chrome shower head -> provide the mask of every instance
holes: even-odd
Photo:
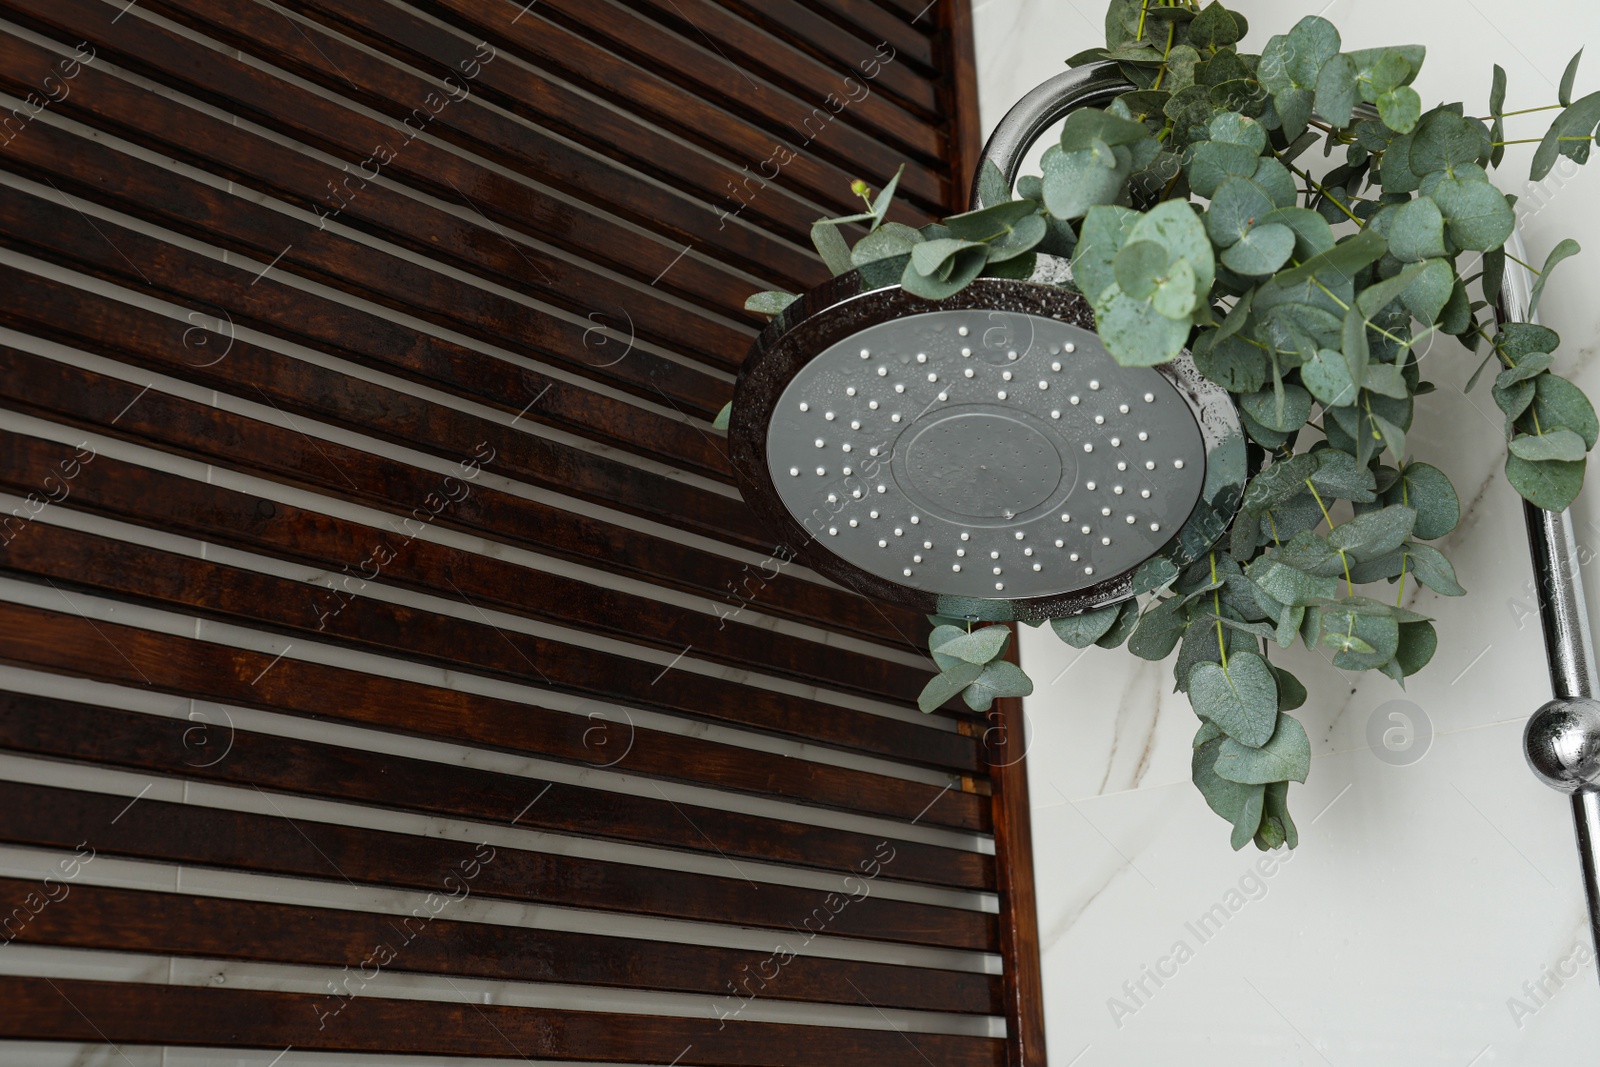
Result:
[[[1039,620],[1116,602],[1134,594],[1134,574],[1149,560],[1163,557],[1180,567],[1203,555],[1223,532],[1241,501],[1247,461],[1238,415],[1226,391],[1202,378],[1187,354],[1156,368],[1121,367],[1104,351],[1086,299],[1057,285],[1068,276],[1065,261],[1042,254],[1029,281],[981,278],[942,302],[923,301],[898,286],[905,257],[869,264],[802,296],[765,329],[741,371],[730,427],[733,462],[747,501],[807,566],[870,596],[945,615],[991,620]],[[1039,123],[1023,101],[995,135]],[[1059,89],[1047,102],[1062,110]]]

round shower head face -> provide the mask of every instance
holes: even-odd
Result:
[[[928,611],[986,619],[1043,618],[1112,602],[1132,594],[1134,572],[1152,557],[1186,563],[1209,547],[1236,509],[1244,477],[1244,447],[1231,401],[1184,362],[1159,368],[1121,368],[1105,353],[1083,299],[1052,286],[983,278],[950,300],[928,304],[893,286],[860,292],[866,281],[848,274],[833,284],[844,292],[812,293],[764,333],[742,376],[732,434],[736,466],[753,507],[786,532],[786,542],[813,568],[863,592]]]

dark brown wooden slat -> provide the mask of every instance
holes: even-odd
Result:
[[[506,427],[491,437],[459,442],[458,458],[491,467],[506,447],[506,469],[495,472],[623,510],[760,553],[771,548],[740,501]],[[249,466],[297,473],[308,486],[339,480],[333,493],[351,493],[378,501],[383,510],[406,512],[423,505],[443,477],[335,443],[318,443],[294,430],[280,430],[240,416],[223,417],[242,435],[297,438],[298,444],[282,456],[262,456],[255,462],[227,442],[210,442],[181,433],[181,428],[220,420],[200,405],[152,390],[152,401],[187,420],[167,427],[140,417],[108,431],[131,437],[193,443],[179,446],[208,454],[234,450]],[[7,349],[0,349],[0,361],[38,375],[39,392],[23,392],[11,383],[1,387],[14,406],[27,405],[91,426],[109,415],[91,406],[91,398],[62,392],[68,379],[109,384],[113,379]],[[477,499],[496,499],[517,510],[521,499],[483,489]],[[427,487],[409,494],[398,494],[385,484],[394,480]],[[0,227],[5,223],[6,195],[0,192]],[[467,509],[453,509],[458,519]]]
[[[713,104],[543,18],[537,5],[513,23],[511,10],[458,0],[429,0],[427,7],[453,25],[525,60],[528,65],[486,64],[473,85],[484,97],[631,165],[649,169],[662,150],[650,147],[652,122],[724,158],[754,161],[769,158],[781,142],[796,151],[774,183],[841,214],[854,213],[849,191],[850,169],[869,161],[892,172],[902,159],[880,140],[844,124],[815,118],[822,133],[806,145],[798,143],[793,132],[811,116],[813,105],[739,81],[739,91],[758,106],[764,128],[730,114],[720,97]],[[375,19],[376,9],[351,0],[289,0],[286,6],[318,21],[326,21],[382,52],[431,69],[458,69],[462,58],[473,56],[474,46],[428,22],[392,10]],[[549,82],[528,70],[550,71],[643,120],[609,130],[611,116],[591,105],[584,105],[577,121],[547,98]],[[896,217],[914,225],[927,221],[927,210],[942,207],[948,194],[942,175],[921,166],[908,166],[903,182],[907,198]],[[190,18],[208,6],[213,13],[202,16],[222,35],[245,30],[232,14],[218,21],[214,13],[223,0],[156,0],[160,8],[176,16],[181,9]],[[306,73],[335,86],[328,62],[344,65],[341,56],[330,52],[328,61],[305,55]],[[288,41],[272,37],[274,48],[290,56],[301,52]],[[716,205],[724,199],[719,183],[703,198]],[[680,61],[709,62],[701,51],[679,55]],[[248,32],[277,33],[255,19]],[[830,147],[833,160],[818,158],[823,141]],[[667,50],[674,46],[657,32],[657,44]]]
[[[911,153],[920,164],[938,163],[944,154],[942,129],[892,103],[884,94],[860,95],[863,71],[884,69],[872,48],[858,41],[845,62],[824,66],[802,51],[786,49],[776,38],[747,19],[706,0],[623,0],[640,15],[608,0],[543,0],[538,9],[544,16],[604,45],[640,66],[760,123],[769,114],[793,114],[793,103],[777,99],[769,86],[747,79],[746,69],[812,106],[824,102],[829,93],[852,102],[837,113],[838,120],[888,141],[890,150]],[[871,166],[874,158],[857,155],[855,143],[829,144],[831,138],[821,138],[816,145],[849,169]],[[719,54],[715,59],[704,54],[707,46]],[[430,0],[421,0],[419,6],[436,7]],[[676,36],[662,35],[663,24]]]
[[[874,93],[882,94],[938,126],[942,126],[938,108],[938,84],[897,49],[889,38],[855,34],[821,11],[809,0],[717,0],[718,5],[815,57],[842,76],[865,78]]]
[[[638,348],[602,366],[589,347],[593,328],[541,313],[515,300],[305,222],[47,125],[42,125],[26,139],[17,138],[6,149],[3,161],[8,168],[27,175],[49,176],[61,192],[84,197],[210,243],[245,253],[268,265],[252,272],[279,271],[305,277],[655,401],[662,398],[703,417],[715,414],[730,391],[728,384],[696,367]],[[704,361],[726,372],[743,359],[745,335],[708,323]],[[718,356],[715,345],[720,336],[727,351]],[[93,230],[95,225],[81,218],[79,226]]]
[[[868,33],[888,28],[885,18],[930,36],[936,36],[936,10],[952,0],[813,0],[821,7],[833,13],[840,24]],[[944,58],[936,54],[936,61]]]
[[[601,256],[639,263],[624,272],[649,280],[673,265],[679,250],[639,238],[637,234],[492,171],[448,149],[418,138],[409,141],[390,123],[364,118],[341,104],[131,15],[111,26],[98,0],[5,0],[7,16],[71,45],[85,40],[105,58],[330,153],[356,167],[373,157],[374,145],[389,146],[396,154],[382,169],[450,202],[468,201],[491,218],[589,256],[585,245],[594,245]],[[496,161],[673,240],[691,242],[701,250],[786,285],[805,287],[798,279],[824,280],[827,270],[804,248],[741,225],[711,226],[717,216],[701,202],[614,167],[532,129],[516,125],[516,155],[490,150]],[[749,220],[758,221],[781,208],[791,213],[790,228],[808,223],[815,213],[778,189],[750,210]],[[421,105],[434,86],[384,66],[414,90],[401,114]],[[739,175],[730,167],[708,180],[712,189]],[[709,282],[723,274],[690,265]],[[330,168],[330,181],[344,177]]]
[[[475,852],[474,845],[441,838],[359,828],[146,799],[137,802],[138,817],[114,821],[131,797],[0,781],[0,842],[38,848],[72,849],[91,839],[99,855],[317,880],[432,891]],[[473,883],[479,897],[555,906],[792,931],[796,916],[808,916],[822,903],[827,891],[748,881],[735,874],[722,877],[496,846],[496,858]],[[994,914],[894,900],[871,892],[833,917],[826,927],[827,935],[993,952],[998,948]],[[173,729],[199,732],[175,735],[187,761],[207,762],[206,741],[220,748],[226,727],[217,716],[215,725],[175,723]],[[338,871],[329,866],[329,856],[338,856]],[[852,895],[863,891],[852,881]]]
[[[914,699],[926,681],[926,671],[749,624],[732,607],[712,614],[467,552],[341,519],[320,516],[305,523],[322,545],[308,544],[301,530],[293,530],[271,553],[349,576],[350,588],[342,593],[320,584],[292,583],[293,610],[281,606],[263,616],[275,626],[308,628],[320,633],[330,620],[340,623],[326,634],[332,638],[356,625],[340,611],[344,600],[381,575],[382,582],[576,628],[590,630],[677,653],[692,644],[700,658],[809,681],[825,675],[835,687],[893,701]],[[240,538],[233,522],[216,520],[219,513],[231,510],[237,522],[253,523],[261,504],[212,486],[199,521],[175,515],[156,493],[172,490],[173,476],[110,460],[118,482],[135,491],[118,494],[133,510],[112,510],[91,495],[83,505],[98,514],[110,514],[154,529],[171,529],[175,522],[208,540],[250,550],[262,546],[260,538]],[[56,468],[71,450],[36,448],[29,460],[0,473],[0,482],[25,497],[61,474]],[[417,654],[438,659],[450,641],[429,652],[427,643],[407,633],[406,640]],[[527,675],[526,662],[506,663],[514,674]],[[236,600],[231,609],[249,619],[254,608],[242,610]],[[375,638],[380,631],[353,634],[358,639]],[[21,446],[10,455],[21,460]],[[414,620],[403,631],[421,624]]]
[[[818,12],[841,27],[871,43],[885,41],[896,47],[898,61],[928,77],[938,78],[947,71],[946,41],[939,33],[939,10],[947,0],[808,0]]]
[[[220,711],[209,712],[203,736],[193,733],[193,722],[0,691],[0,744],[13,751],[41,757],[119,767],[151,774],[257,788],[348,803],[714,855],[818,868],[861,876],[879,854],[882,837],[649,797],[644,797],[235,729]],[[979,854],[915,842],[891,841],[878,872],[884,878],[967,888],[993,883],[992,860]],[[89,647],[85,626],[64,616],[34,611],[34,617],[86,653],[115,657],[118,649],[143,668],[153,685],[164,685],[168,675],[145,655],[152,649],[182,654],[184,647],[145,632],[107,626],[98,650]],[[363,725],[393,725],[394,718],[361,705],[362,697],[385,692],[379,684],[332,689],[323,701],[325,717]],[[269,658],[232,654],[220,646],[199,650],[192,642],[187,651],[219,670],[262,669]],[[289,665],[283,691],[302,682],[299,666],[285,661],[272,669],[257,687]],[[120,661],[101,672],[103,679],[126,682],[135,675]],[[460,743],[475,742],[487,731],[462,729]],[[270,698],[218,702],[271,707]],[[62,666],[36,657],[28,662],[48,670]],[[5,605],[0,612],[8,627],[17,609]],[[304,694],[292,693],[303,704],[282,709],[304,715]]]
[[[273,1049],[289,1045],[301,1051],[353,1051],[374,1053],[528,1057],[598,1062],[679,1063],[689,1067],[832,1067],[859,1059],[886,1067],[1001,1067],[1005,1042],[987,1038],[753,1022],[720,1023],[717,1019],[581,1012],[361,996],[349,999],[338,1017],[318,1026],[330,998],[303,994],[57,979],[0,977],[0,998],[9,1008],[0,1021],[0,1036],[15,1039]]]
[[[337,220],[580,315],[610,316],[619,329],[627,325],[616,309],[626,307],[637,338],[729,368],[740,363],[753,336],[661,298],[652,289],[623,284],[606,275],[513,243],[502,229],[462,218],[397,191],[370,182],[347,201]],[[78,75],[76,91],[62,101],[56,113],[69,115],[233,181],[244,179],[252,187],[309,210],[330,212],[329,167],[320,161],[90,66]],[[15,36],[0,35],[0,86],[23,96],[47,74],[59,55]],[[580,358],[591,364],[609,363],[615,357],[585,332]],[[746,317],[738,308],[723,308],[737,318]],[[211,233],[211,227],[195,226],[190,232]]]
[[[15,213],[18,225],[0,229],[0,237],[21,246],[64,252],[74,268],[132,287],[154,285],[179,303],[204,309],[195,312],[240,326],[250,326],[355,362],[589,437],[649,455],[665,455],[685,467],[727,480],[727,460],[720,447],[705,431],[432,336],[281,283],[269,274],[262,277],[105,222],[97,231],[63,204],[35,201]],[[203,340],[204,332],[185,330],[183,346],[190,364],[210,364],[227,339]],[[585,349],[596,362],[609,362],[597,334]],[[593,322],[622,323],[623,317],[613,309]],[[29,236],[48,245],[29,246]],[[12,39],[0,34],[0,47]],[[117,250],[132,249],[127,259]],[[133,267],[134,254],[143,266]]]
[[[187,321],[173,319],[51,279],[0,264],[0,289],[17,295],[0,305],[0,319],[17,329],[104,354],[179,378],[255,399],[263,394],[283,410],[341,425],[378,438],[451,459],[459,458],[461,441],[501,441],[503,469],[522,469],[531,480],[549,482],[554,472],[595,463],[596,457],[582,449],[516,430],[512,427],[236,339],[236,320],[219,305],[211,313],[193,312]],[[700,429],[565,383],[529,375],[527,401],[513,365],[499,364],[511,374],[490,376],[517,388],[504,396],[520,403],[518,422],[539,420],[569,430],[578,419],[594,438],[725,482],[732,479],[719,443]],[[384,371],[402,369],[373,360],[361,362]],[[195,325],[209,318],[217,320],[216,333]],[[72,266],[90,265],[70,254],[62,258]],[[188,263],[203,271],[207,261],[197,255]],[[218,284],[228,281],[219,271],[237,272],[219,265]],[[206,308],[211,302],[190,298],[190,302]],[[612,461],[601,459],[600,469],[612,468]],[[69,254],[75,242],[61,240]],[[481,398],[461,388],[474,402]]]
[[[29,369],[35,378],[25,394],[0,382],[0,404],[66,421],[166,451],[187,455],[278,481],[361,502],[394,516],[402,523],[427,521],[538,551],[548,550],[591,565],[599,560],[614,568],[675,586],[709,593],[740,613],[746,605],[788,604],[787,612],[827,621],[826,608],[839,605],[856,626],[882,641],[899,640],[914,648],[928,627],[926,620],[901,609],[882,608],[818,584],[782,575],[781,557],[775,555],[757,566],[744,565],[630,529],[483,486],[443,505],[436,503],[442,493],[459,494],[442,475],[337,444],[155,391],[0,346],[0,365]],[[492,467],[499,454],[485,454],[482,441],[461,462],[478,457]],[[706,563],[699,572],[675,572],[674,563]],[[116,397],[120,406],[105,407],[106,397]]]
[[[535,687],[545,682],[595,693],[615,686],[582,682],[608,667],[620,679],[632,671],[630,660],[472,622],[364,598],[342,601],[321,587],[211,563],[69,529],[30,525],[0,547],[0,566],[7,574],[247,626],[253,626],[379,654],[439,663],[458,672],[495,675]],[[645,730],[636,732],[619,726],[614,731],[630,735],[628,754],[644,746],[641,756],[623,769],[840,808],[911,819],[938,799],[940,805],[927,813],[931,823],[963,829],[987,829],[986,802],[980,797],[882,775],[831,767]],[[496,741],[496,745],[589,764],[623,759],[619,742],[606,747],[584,745],[591,721],[550,712],[543,730],[530,733],[531,722],[518,722],[516,732]],[[644,664],[642,674],[655,671],[654,664]]]
[[[599,559],[620,572],[721,600],[723,617],[738,617],[744,607],[858,631],[863,636],[890,643],[901,634],[860,597],[782,573],[778,559],[755,567],[561,510],[487,490],[477,490],[478,505],[460,515],[446,508],[433,522],[589,564]],[[166,523],[206,540],[222,527],[237,545],[270,554],[292,552],[303,538],[307,553],[325,552],[361,568],[375,541],[349,526],[331,525],[324,516],[245,493],[203,490],[192,480],[153,471],[134,479],[140,467],[108,460],[73,483],[78,506],[136,523],[156,505],[127,490],[138,481],[166,495]],[[247,446],[302,445],[293,438],[252,421],[204,419],[177,447],[183,452],[202,448],[202,429],[241,440],[225,450],[197,453],[251,470]],[[359,498],[402,518],[408,515],[393,499],[425,500],[443,483],[440,476],[412,469],[376,477],[363,465],[362,476],[379,488]],[[319,453],[310,474],[292,478],[294,483],[336,494],[347,486]],[[70,447],[28,443],[40,463],[51,464],[70,458]],[[438,558],[437,576],[456,574],[477,556],[466,553]],[[24,447],[21,436],[0,434],[0,450]],[[38,493],[41,485],[12,481],[19,493]],[[422,558],[421,542],[413,541],[411,560]],[[406,491],[403,499],[381,493],[385,489]],[[96,418],[82,418],[77,426],[97,426]],[[123,478],[98,475],[101,470],[123,472]],[[309,454],[290,461],[313,464]],[[491,496],[490,507],[482,508],[482,496]],[[164,436],[157,445],[175,448]],[[97,412],[99,420],[115,415]],[[843,618],[828,614],[835,607]]]
[[[74,667],[65,648],[42,649],[36,637],[6,654],[62,672],[132,684],[160,677],[167,689],[195,697],[317,717],[321,706],[315,686],[345,695],[340,718],[448,741],[470,738],[496,748],[534,753],[552,752],[569,761],[602,764],[619,760],[613,749],[585,742],[585,731],[595,724],[580,717],[550,718],[564,713],[535,714],[526,702],[484,696],[294,660],[272,671],[273,684],[241,683],[239,663],[250,661],[258,674],[275,660],[270,656],[131,627],[117,627],[127,642],[155,660],[136,667],[136,655]],[[889,817],[913,819],[921,807],[938,802],[924,817],[935,824],[974,829],[976,797],[963,793],[826,766],[752,754],[743,748],[663,740],[654,752],[642,752],[628,768],[671,777],[686,775],[710,784],[849,807],[851,782],[862,788],[855,802],[864,808],[878,807]],[[669,709],[681,695],[690,715],[741,727],[772,718],[767,705],[775,703],[781,711],[810,709],[813,717],[830,719],[813,742],[881,753],[908,763],[977,761],[971,738],[835,708],[822,709],[799,699],[779,699],[716,679],[688,676],[667,686],[673,672],[661,671],[661,681],[646,690],[667,689],[634,702]],[[124,642],[105,628],[68,616],[51,616],[50,623],[86,656],[104,658],[107,645],[119,650]],[[583,682],[584,691],[606,700],[634,674],[656,674],[651,664],[636,672],[618,664],[619,682],[597,678]],[[24,609],[9,604],[0,610],[6,626],[21,626],[29,617]],[[713,703],[730,688],[747,695],[746,704],[721,706]],[[549,658],[543,669],[557,674],[571,667]],[[223,673],[213,679],[199,670],[200,660]],[[160,656],[189,655],[188,662],[170,663]],[[687,765],[673,765],[675,757],[693,758]]]
[[[101,456],[80,472],[71,485],[71,506],[99,515],[185,534],[207,541],[320,566],[333,559],[355,564],[358,574],[380,535],[375,529],[236,491]],[[727,600],[721,612],[737,619],[739,599],[730,592],[759,600],[762,610],[842,626],[827,614],[830,605],[853,609],[865,603],[824,586],[755,568],[663,541],[640,545],[647,561],[664,568],[660,576],[641,571],[643,577],[681,576],[669,585]],[[472,599],[521,613],[530,610],[517,596],[517,584],[503,581],[511,565],[490,563],[486,557],[416,539],[384,572],[390,580],[431,591],[446,579]],[[73,455],[70,447],[18,434],[0,434],[0,482],[19,495],[40,494],[45,474]],[[623,573],[635,573],[630,539],[608,540],[607,530],[626,537],[620,528],[580,524],[563,556],[580,559],[598,555]],[[759,583],[771,581],[771,595]],[[740,589],[748,571],[749,589]]]
[[[66,887],[71,907],[45,907],[17,931],[14,942],[56,947],[352,969],[346,995],[363,995],[380,972],[431,974],[523,983],[545,982],[704,995],[729,1016],[753,995],[780,1001],[862,1004],[863,998],[880,1007],[968,1014],[996,1013],[1000,1006],[998,975],[791,955],[803,950],[804,934],[792,935],[781,971],[774,950],[753,951],[455,920],[453,906],[470,898],[483,867],[494,863],[494,850],[486,845],[482,856],[448,876],[408,915],[358,912],[169,893],[135,891],[82,884]],[[0,878],[0,899],[21,901],[39,889],[37,882]],[[841,911],[851,906],[841,893],[833,901]],[[776,977],[763,979],[763,965]]]

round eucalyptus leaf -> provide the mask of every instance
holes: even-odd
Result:
[[[1383,493],[1382,500],[1385,505],[1401,504],[1411,508],[1417,514],[1412,536],[1426,540],[1433,540],[1444,536],[1454,529],[1460,518],[1459,498],[1450,480],[1440,469],[1427,463],[1415,462],[1406,465],[1396,482]]]
[[[1462,249],[1485,251],[1501,247],[1512,234],[1515,224],[1515,213],[1497,188],[1487,182],[1444,179],[1432,191],[1431,196],[1444,216],[1452,241]]]
[[[1587,451],[1584,441],[1578,434],[1570,430],[1559,428],[1540,435],[1518,434],[1509,444],[1511,453],[1525,460],[1536,461],[1547,460],[1576,461],[1584,458]]]
[[[1050,619],[1050,626],[1060,639],[1074,648],[1085,649],[1092,645],[1111,629],[1117,620],[1121,605],[1113,605],[1071,616]]]
[[[985,669],[982,664],[960,663],[931,678],[918,698],[919,708],[925,713],[931,713],[979,678]]]
[[[1278,709],[1276,682],[1265,660],[1253,653],[1244,652],[1230,656],[1226,668],[1219,663],[1204,662],[1197,664],[1189,673],[1188,696],[1197,714],[1219,726],[1229,738],[1254,748],[1266,743],[1273,733]]]
[[[1207,213],[1207,228],[1215,244],[1221,248],[1230,247],[1276,207],[1268,194],[1252,181],[1238,177],[1229,177],[1222,181]]]
[[[1292,716],[1279,714],[1270,739],[1260,746],[1249,746],[1232,737],[1222,743],[1215,766],[1217,776],[1243,784],[1266,784],[1271,782],[1292,781],[1304,782],[1309,773],[1311,756],[1309,741],[1302,725]]]
[[[1003,624],[981,627],[969,633],[961,633],[933,647],[934,652],[970,663],[988,664],[1002,653],[1011,635],[1010,628]]]
[[[1529,461],[1508,452],[1505,467],[1508,480],[1521,496],[1537,506],[1550,511],[1560,511],[1569,506],[1581,491],[1587,459],[1574,462],[1554,461]]]
[[[1151,301],[1132,297],[1115,284],[1094,303],[1099,334],[1109,354],[1122,366],[1151,366],[1171,361],[1182,350],[1190,332],[1190,322],[1169,318],[1156,310]]]
[[[1444,218],[1438,206],[1432,198],[1423,196],[1409,202],[1394,210],[1388,231],[1389,253],[1403,262],[1415,262],[1447,255],[1444,240]]]
[[[1550,374],[1543,374],[1534,379],[1536,391],[1531,407],[1532,417],[1537,422],[1536,429],[1545,432],[1559,427],[1575,431],[1582,439],[1586,450],[1595,447],[1600,428],[1594,408],[1582,390],[1566,379]]]
[[[1285,225],[1270,223],[1256,226],[1244,233],[1237,242],[1223,252],[1221,261],[1232,270],[1247,276],[1264,277],[1277,271],[1290,257],[1294,250],[1296,238],[1294,232]]]
[[[1255,173],[1261,161],[1259,151],[1248,145],[1219,141],[1205,141],[1194,145],[1187,171],[1191,189],[1202,197],[1214,197],[1219,185],[1229,176],[1248,178]]]

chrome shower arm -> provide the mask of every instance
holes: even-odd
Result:
[[[1086,106],[1104,107],[1119,95],[1132,89],[1114,63],[1102,62],[1078,67],[1058,75],[1036,87],[1015,104],[998,125],[985,145],[972,186],[971,209],[976,210],[994,205],[983,200],[982,167],[991,162],[997,166],[1009,190],[1015,184],[1021,164],[1029,149],[1053,126],[1075,109]]]

